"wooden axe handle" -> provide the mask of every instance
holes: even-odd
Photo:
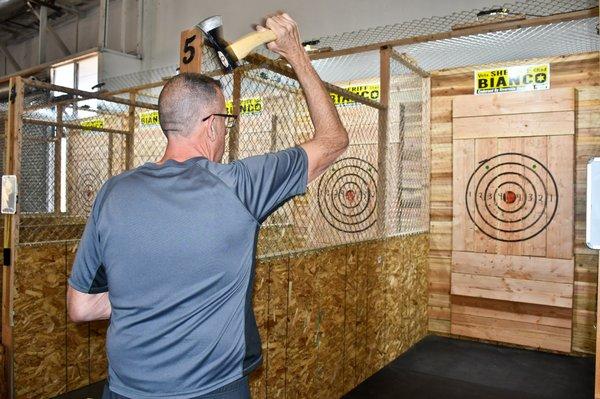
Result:
[[[240,60],[244,58],[255,48],[260,45],[276,40],[276,34],[271,30],[265,30],[263,31],[258,31],[252,32],[242,37],[227,47],[226,50],[229,54],[237,60]]]

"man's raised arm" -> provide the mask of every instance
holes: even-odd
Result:
[[[342,124],[336,109],[324,85],[312,65],[308,55],[300,42],[297,23],[284,13],[267,18],[265,22],[266,27],[274,31],[278,39],[268,44],[268,48],[284,57],[290,64],[296,73],[305,95],[311,119],[315,129],[313,138],[301,144],[308,156],[308,182],[312,181],[327,169],[347,149],[349,142],[348,133]],[[257,26],[257,30],[264,30],[262,26]]]

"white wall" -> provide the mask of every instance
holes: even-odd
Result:
[[[374,1],[360,0],[262,0],[251,2],[236,0],[145,0],[144,25],[144,57],[141,68],[149,69],[176,64],[178,59],[179,32],[209,16],[219,14],[223,16],[225,36],[230,40],[245,34],[268,13],[284,9],[299,23],[301,36],[305,40],[433,16],[444,16],[456,11],[475,9],[496,4],[497,0],[378,0]],[[96,46],[98,27],[97,9],[88,13],[87,17],[80,22],[80,35],[77,49],[82,50]],[[108,47],[120,51],[121,11],[121,0],[110,0],[110,11]],[[37,40],[33,39],[24,43],[8,47],[23,68],[35,65],[37,54]],[[137,0],[130,0],[130,17],[127,24],[127,51],[135,49]],[[71,50],[75,50],[74,23],[56,29]],[[48,34],[47,60],[58,59],[63,55]],[[0,76],[14,72],[1,54],[0,56]]]
[[[223,16],[224,34],[229,41],[247,33],[253,28],[252,24],[261,23],[264,16],[278,10],[284,10],[298,22],[302,40],[306,40],[416,19],[434,16],[444,16],[456,11],[468,10],[496,4],[495,0],[372,0],[306,0],[300,1],[262,0],[251,2],[235,0],[205,1],[191,0],[146,0],[156,6],[152,9],[156,15],[147,15],[145,22],[147,26],[153,24],[152,28],[146,31],[145,42],[150,43],[145,48],[144,68],[149,69],[178,63],[179,32],[209,16],[219,14]]]

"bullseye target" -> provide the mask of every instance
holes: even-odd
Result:
[[[81,194],[82,204],[85,210],[91,210],[96,193],[101,187],[102,183],[98,176],[90,173],[87,173],[80,176],[78,180],[78,186],[80,190]]]
[[[340,231],[348,233],[357,233],[367,230],[376,222],[377,170],[373,165],[366,161],[355,157],[348,157],[339,160],[322,176],[318,188],[318,204],[320,212],[330,226]]]
[[[524,241],[534,237],[546,229],[553,219],[557,210],[559,197],[556,181],[546,166],[538,160],[528,155],[517,153],[503,153],[490,158],[482,160],[469,178],[465,194],[465,201],[468,214],[471,220],[478,228],[482,232],[489,237],[500,241],[511,242]]]

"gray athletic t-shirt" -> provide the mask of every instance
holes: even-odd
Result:
[[[168,160],[162,165],[148,163],[109,179],[98,192],[77,251],[69,282],[74,289],[86,293],[108,292],[112,310],[106,344],[109,365],[108,380],[111,391],[132,398],[190,398],[207,393],[246,375],[262,364],[261,343],[252,307],[252,295],[256,241],[259,227],[266,217],[292,196],[304,193],[307,185],[308,163],[306,152],[300,146],[289,149],[223,164],[212,162],[203,157],[194,157],[182,162]]]

